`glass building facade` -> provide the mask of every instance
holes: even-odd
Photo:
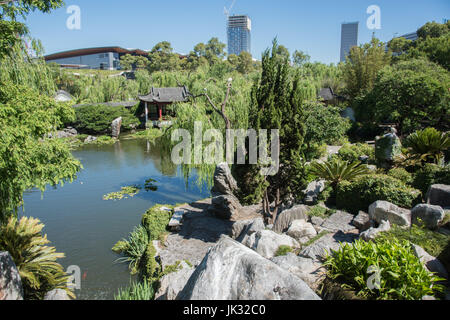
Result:
[[[228,54],[232,54],[239,55],[243,51],[251,53],[251,20],[248,16],[242,15],[235,15],[228,18],[227,34],[228,42]]]
[[[340,61],[344,62],[352,47],[358,45],[358,32],[359,22],[354,22],[350,23],[344,23],[342,24],[341,33],[341,40]]]

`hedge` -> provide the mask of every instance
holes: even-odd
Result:
[[[367,211],[369,206],[376,201],[381,200],[390,202],[404,208],[411,208],[421,201],[421,192],[413,188],[407,186],[399,180],[387,175],[381,174],[372,174],[374,175],[363,176],[352,182],[344,181],[340,183],[337,188],[336,204],[339,209],[344,209],[352,213],[357,214],[359,210]]]
[[[425,164],[424,167],[414,173],[412,185],[415,188],[419,189],[422,193],[424,197],[425,197],[428,190],[431,185],[436,184],[443,184],[450,185],[450,165],[444,166],[444,167],[433,164]]]

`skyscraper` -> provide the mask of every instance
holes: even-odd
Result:
[[[248,16],[244,15],[235,15],[228,17],[227,35],[228,41],[228,54],[232,54],[239,55],[242,51],[251,52],[251,20]]]
[[[344,23],[342,24],[341,33],[341,42],[340,61],[343,62],[346,60],[346,56],[349,54],[351,47],[359,45],[358,44],[358,32],[359,22],[353,22],[351,23]]]

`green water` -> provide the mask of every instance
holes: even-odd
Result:
[[[79,266],[82,274],[81,289],[74,291],[78,299],[112,299],[118,288],[127,286],[132,279],[125,265],[114,262],[119,257],[111,251],[112,246],[119,240],[127,235],[135,226],[139,225],[142,214],[154,204],[172,204],[196,201],[208,197],[209,193],[206,187],[199,188],[195,182],[197,177],[191,177],[187,187],[180,168],[171,165],[170,157],[163,157],[159,146],[150,144],[144,140],[122,140],[113,145],[105,146],[87,146],[72,153],[82,162],[84,168],[73,183],[55,189],[50,188],[41,196],[41,191],[33,190],[24,195],[25,207],[25,215],[39,218],[45,225],[44,232],[58,252],[64,252],[67,256],[59,262],[66,268],[72,265]],[[103,195],[120,190],[122,186],[135,185],[143,185],[148,177],[156,180],[157,191],[142,191],[132,198],[115,201],[102,201]]]

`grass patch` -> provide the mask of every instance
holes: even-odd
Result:
[[[292,247],[285,245],[280,245],[275,254],[275,257],[282,256],[284,256],[293,251]]]
[[[311,217],[319,217],[323,219],[326,219],[334,213],[336,212],[336,210],[327,208],[319,205],[318,205],[311,207],[307,214]]]
[[[164,134],[164,131],[156,128],[149,128],[145,130],[137,132],[133,134],[128,135],[129,138],[145,139],[150,140],[155,140],[160,137]]]
[[[144,281],[132,283],[130,286],[124,289],[119,289],[118,294],[114,296],[114,300],[153,300],[155,295],[155,291],[152,282],[144,280]]]

